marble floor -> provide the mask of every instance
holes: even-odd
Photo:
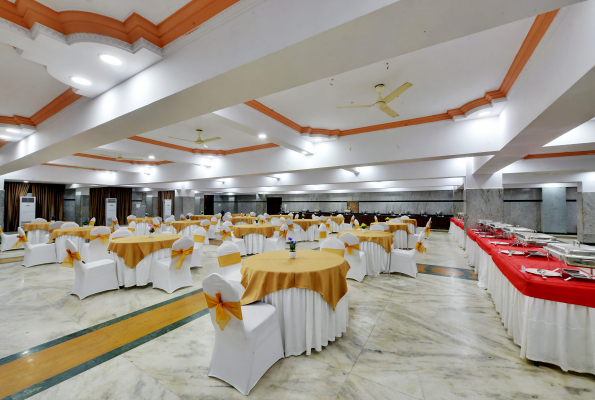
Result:
[[[488,294],[477,286],[476,280],[420,273],[416,279],[397,274],[366,277],[363,282],[348,281],[350,317],[348,332],[320,352],[279,360],[264,376],[248,396],[258,399],[595,399],[595,376],[564,372],[552,365],[535,366],[532,362],[519,358],[519,349],[507,334]],[[194,287],[178,290],[171,295],[150,286],[116,290],[88,297],[83,301],[70,294],[74,272],[57,264],[25,268],[14,258],[23,256],[23,250],[0,253],[0,358],[4,357],[199,289],[204,278],[218,269],[215,244],[203,249],[203,268],[193,269]],[[215,337],[209,316],[198,318],[167,333],[71,377],[28,398],[38,399],[240,399],[245,397],[224,382],[206,376]],[[426,246],[428,253],[418,255],[418,264],[470,270],[462,251],[446,232],[432,232]],[[298,243],[298,248],[317,248],[317,242]]]

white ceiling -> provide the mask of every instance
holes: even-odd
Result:
[[[15,115],[30,117],[53,100],[62,93],[67,90],[68,86],[54,79],[46,70],[43,65],[21,58],[13,47],[0,43],[0,115],[11,117]]]
[[[85,0],[36,0],[40,3],[56,11],[75,10],[91,12],[107,16],[118,20],[123,21],[134,12],[142,16],[155,24],[159,23],[185,5],[191,0]]]
[[[391,59],[261,98],[257,100],[300,125],[326,129],[348,129],[444,113],[449,109],[460,107],[468,102],[484,96],[485,92],[498,89],[535,18],[529,18]],[[374,86],[381,83],[385,84],[384,97],[408,81],[414,85],[389,105],[401,116],[393,118],[376,109],[336,109],[341,106],[374,104],[377,97]],[[378,40],[391,40],[391,38],[381,38]]]

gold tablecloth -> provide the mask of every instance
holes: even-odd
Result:
[[[271,215],[271,218],[279,218],[283,217],[287,219],[290,218],[288,219],[292,219],[294,218],[288,215]]]
[[[112,252],[124,259],[126,265],[130,268],[135,268],[138,263],[146,256],[156,251],[169,248],[172,248],[174,242],[184,236],[181,235],[159,234],[151,238],[147,235],[141,236],[133,236],[122,238],[117,238],[112,240],[108,247],[108,251]]]
[[[403,222],[406,223],[410,223],[416,226],[417,228],[417,223],[416,219],[412,219],[402,218]]]
[[[274,235],[275,230],[273,225],[261,225],[247,224],[243,224],[234,227],[233,233],[236,238],[242,238],[244,235],[257,233],[267,237],[268,239]]]
[[[293,219],[294,225],[299,225],[305,232],[310,226],[315,225],[319,225],[323,222],[322,221],[309,219]]]
[[[127,219],[127,223],[129,224],[133,221],[137,224],[141,223],[145,223],[152,224],[153,218],[154,217],[144,217],[140,218],[133,218]]]
[[[50,239],[50,243],[54,241],[58,236],[69,235],[77,236],[82,238],[86,240],[90,240],[90,234],[92,230],[99,226],[90,226],[88,227],[83,227],[65,228],[55,229],[51,234]],[[109,227],[111,232],[115,232],[113,227]]]
[[[344,217],[330,216],[323,216],[323,218],[330,218],[331,220],[339,225],[341,225],[344,221]]]
[[[409,223],[388,223],[384,222],[388,225],[390,233],[394,233],[396,231],[401,230],[405,231],[409,234],[413,234],[409,231],[408,224]],[[370,225],[374,225],[380,223],[378,222],[374,222]]]
[[[49,231],[49,227],[51,223],[52,222],[42,222],[40,223],[26,223],[23,228],[24,231],[27,232],[34,230],[42,230]]]
[[[288,251],[282,250],[257,254],[245,259],[241,267],[242,278],[241,283],[246,289],[241,300],[241,304],[246,305],[254,302],[269,294],[283,289],[300,288],[311,290],[321,294],[324,300],[334,309],[339,301],[348,291],[346,276],[350,268],[346,260],[336,254],[311,250],[297,250],[296,259],[290,259]]]
[[[232,217],[230,218],[230,222],[235,225],[238,222],[244,222],[248,224],[253,224],[256,217],[243,217],[237,216],[239,217]]]
[[[190,220],[199,220],[206,219],[210,220],[213,216],[214,215],[192,215],[191,217],[190,215]]]
[[[339,238],[342,234],[347,233],[351,233],[358,237],[360,242],[367,241],[374,242],[384,247],[387,253],[390,253],[394,242],[394,238],[391,232],[387,232],[377,231],[363,230],[346,230],[338,232],[337,238]]]
[[[201,220],[192,220],[190,221],[175,221],[170,223],[170,227],[171,226],[175,228],[177,232],[181,232],[181,230],[189,226],[194,225],[200,225]]]

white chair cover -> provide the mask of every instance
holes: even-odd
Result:
[[[195,228],[192,235],[191,239],[194,241],[195,236],[200,236],[204,237],[204,243],[196,242],[194,244],[194,251],[193,251],[191,267],[202,267],[202,252],[204,244],[208,244],[208,239],[206,230],[202,227],[198,226],[192,226]]]
[[[397,272],[405,274],[416,278],[417,274],[416,254],[419,251],[414,249],[410,250],[393,249],[391,252],[390,272]],[[419,237],[418,241],[420,242],[423,240]]]
[[[82,260],[86,263],[92,262],[104,259],[110,259],[107,249],[109,244],[103,245],[100,239],[89,240],[89,243],[84,243],[80,253]],[[98,235],[110,235],[111,231],[110,228],[104,226],[100,226],[93,229],[90,233],[91,237],[95,237]]]
[[[361,282],[364,278],[367,273],[366,258],[365,253],[360,250],[353,249],[351,256],[346,249],[344,257],[348,262],[350,266],[350,269],[346,277],[348,279],[353,279]],[[352,246],[360,243],[358,238],[354,235],[350,233],[344,233],[338,238],[349,246]]]
[[[71,294],[76,294],[81,300],[90,295],[108,290],[119,289],[114,260],[101,260],[85,264],[81,261],[73,259],[73,267],[75,274],[74,282]],[[66,239],[65,247],[73,253],[79,250],[72,241]]]
[[[24,258],[22,263],[25,267],[29,267],[49,263],[53,263],[57,262],[56,255],[55,243],[47,244],[48,243],[36,244],[32,244],[28,242],[22,242],[25,250]],[[24,231],[18,226],[18,234],[22,236],[26,236]]]
[[[294,241],[298,242],[302,241],[302,232],[304,232],[300,229],[296,229],[298,226],[294,224],[294,223],[291,219],[287,219],[285,222],[286,226],[287,224],[288,232],[288,239],[291,237]]]
[[[239,263],[219,268],[221,275],[225,277],[229,281],[233,283],[235,288],[241,296],[244,292],[244,288],[241,284],[241,280],[242,276],[240,270],[242,265],[241,262]],[[224,241],[217,249],[217,256],[220,257],[231,254],[240,253],[239,245],[229,241]]]
[[[220,227],[220,232],[226,232],[226,238],[224,241],[228,242],[226,241],[232,242],[238,246],[240,250],[240,255],[242,256],[246,256],[247,254],[245,244],[243,239],[240,239],[233,237],[230,227],[225,223]]]
[[[192,259],[192,256],[185,257],[180,269],[175,268],[174,265],[182,255],[171,258],[171,251],[187,250],[194,247],[194,241],[186,237],[182,237],[173,244],[170,252],[169,257],[157,260],[155,264],[153,280],[153,288],[161,289],[170,294],[179,288],[193,286],[192,276],[190,271]]]
[[[73,222],[67,222],[62,225],[61,228],[65,229],[66,228],[72,228],[79,227],[79,225],[77,223]]]

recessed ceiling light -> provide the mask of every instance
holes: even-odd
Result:
[[[149,159],[153,159],[156,157],[152,155],[149,155],[148,157]]]
[[[302,154],[306,154],[309,152],[305,151],[302,151]]]
[[[122,63],[122,61],[118,58],[114,56],[106,54],[100,54],[99,57],[102,61],[111,65],[121,65]]]
[[[322,140],[320,138],[316,138],[314,139],[316,142],[320,142]]]
[[[479,113],[479,116],[485,116],[490,114],[490,112],[488,111],[483,112]]]
[[[267,137],[267,135],[263,133],[262,133],[257,136],[262,139],[263,139]]]
[[[86,86],[91,85],[92,82],[84,78],[74,76],[70,78],[73,82]]]
[[[12,128],[7,128],[6,130],[7,132],[16,133],[20,133],[20,130]]]
[[[11,137],[3,135],[0,135],[0,139],[7,140],[11,139]]]

